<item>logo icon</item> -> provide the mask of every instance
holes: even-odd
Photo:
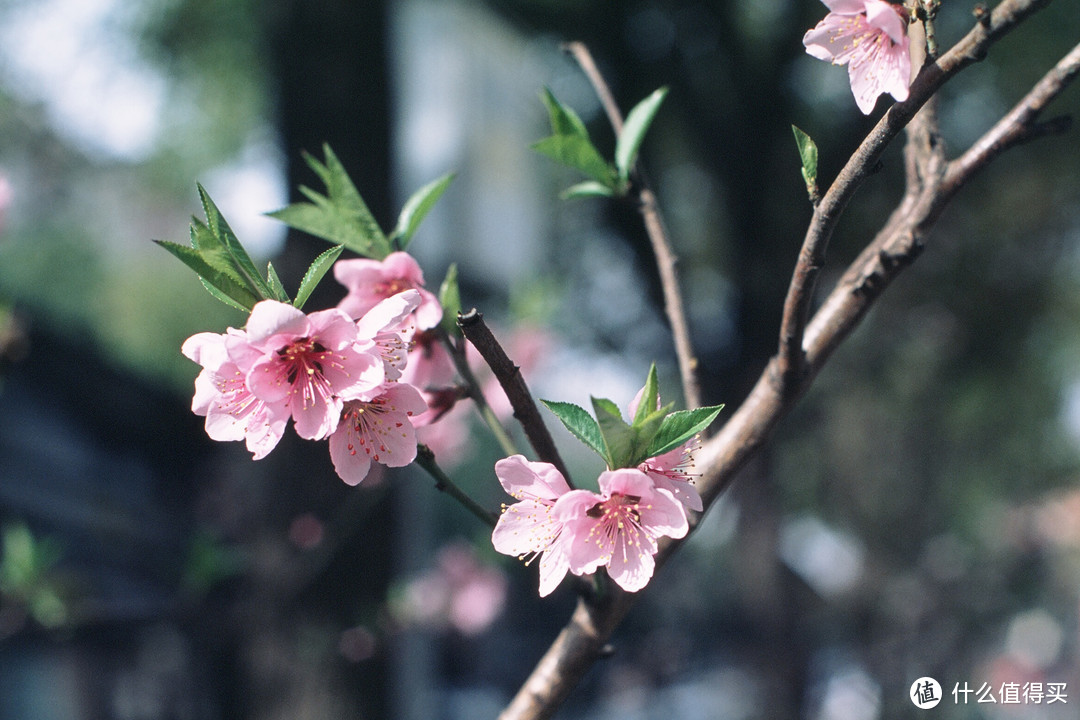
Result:
[[[914,705],[921,709],[927,709],[932,708],[939,704],[942,698],[942,689],[939,683],[934,679],[930,677],[921,677],[912,684],[910,691],[910,697]]]

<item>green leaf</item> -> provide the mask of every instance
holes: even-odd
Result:
[[[655,363],[653,363],[650,368],[645,385],[642,390],[640,399],[636,409],[635,415],[632,421],[632,425],[637,425],[650,415],[654,413],[658,410],[659,398],[659,394],[657,374]]]
[[[553,134],[558,135],[579,135],[587,137],[588,133],[586,126],[574,110],[562,104],[553,94],[550,89],[545,87],[541,97],[549,113],[549,119]]]
[[[533,144],[532,149],[560,163],[580,171],[602,185],[616,189],[616,174],[592,144],[588,137],[573,135],[552,135]]]
[[[273,294],[273,299],[286,303],[290,302],[289,297],[276,271],[271,262],[268,262],[267,269],[267,281],[269,288]]]
[[[301,187],[300,191],[312,202],[306,203],[294,203],[282,209],[267,214],[294,228],[328,241],[335,245],[342,245],[358,254],[382,260],[391,252],[390,244],[340,162],[328,145],[324,145],[325,164],[305,153],[305,160],[326,186],[327,192],[323,195],[307,187]]]
[[[594,146],[584,124],[574,111],[558,101],[546,87],[541,95],[549,113],[549,118],[553,134],[533,144],[531,148],[558,162],[578,170],[602,185],[613,189],[617,189],[617,178],[613,169]]]
[[[619,177],[623,182],[627,180],[636,160],[642,142],[660,106],[668,92],[668,88],[662,87],[652,93],[633,108],[628,114],[622,130],[617,139],[615,153],[615,163]]]
[[[560,199],[565,200],[587,197],[612,197],[616,196],[616,192],[609,186],[592,180],[578,183],[565,190],[559,195]]]
[[[250,291],[261,299],[275,299],[272,291],[208,194],[201,184],[196,184],[207,220],[204,227],[210,232],[192,232],[193,245],[208,262],[220,270],[231,266]]]
[[[310,265],[302,279],[293,304],[296,308],[301,309],[315,288],[343,251],[344,246],[336,245],[320,254]]]
[[[391,241],[396,242],[402,251],[406,249],[414,234],[423,220],[456,176],[451,173],[443,176],[425,185],[415,192],[406,202],[401,211],[395,228],[390,237]]]
[[[623,419],[617,407],[614,403],[609,400],[600,398],[591,398],[604,446],[604,456],[611,470],[626,467],[634,467],[631,463],[634,454],[635,434],[631,427]]]
[[[586,410],[572,403],[542,400],[540,401],[560,420],[569,432],[602,457],[606,459],[604,443],[598,423]]]
[[[647,415],[639,422],[635,421],[631,428],[633,432],[633,442],[629,456],[624,463],[626,467],[635,467],[653,455],[648,452],[667,416],[669,407],[655,411]]]
[[[806,133],[796,126],[792,124],[792,130],[794,134],[801,160],[801,172],[807,187],[808,192],[812,200],[818,195],[817,187],[818,151],[816,144]]]
[[[447,273],[441,285],[439,293],[439,300],[443,310],[441,325],[451,335],[461,333],[460,329],[457,324],[457,318],[461,310],[460,292],[458,282],[458,273],[456,264],[451,264],[448,268]]]
[[[249,313],[253,307],[261,298],[252,292],[234,272],[211,265],[203,256],[198,249],[167,241],[155,240],[157,244],[172,254],[197,273],[205,286],[215,297],[229,305]]]
[[[657,433],[649,445],[646,452],[646,458],[661,455],[681,445],[709,426],[723,409],[723,404],[686,411],[678,411],[670,414],[665,417]]]

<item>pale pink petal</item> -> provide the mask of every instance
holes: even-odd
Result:
[[[340,428],[329,439],[329,451],[336,473],[347,485],[357,485],[366,478],[371,466],[371,456],[363,452],[358,452],[355,446],[355,441],[351,433],[345,432]]]
[[[309,334],[309,325],[307,316],[300,310],[289,304],[271,300],[264,300],[255,305],[245,326],[249,341],[255,344],[261,344],[278,335],[287,335],[293,337],[305,336]]]
[[[551,545],[561,530],[561,523],[551,516],[551,503],[530,499],[525,499],[506,507],[501,514],[492,534],[493,547],[500,553],[519,557],[543,551]]]
[[[421,299],[420,294],[416,289],[411,289],[392,296],[381,301],[361,317],[357,322],[358,337],[372,340],[378,333],[393,330],[402,325],[409,314],[414,311],[419,304]]]
[[[530,497],[554,500],[571,490],[559,471],[549,463],[528,461],[521,455],[514,455],[497,461],[495,471],[505,491],[514,498]]]
[[[607,566],[608,575],[621,587],[628,592],[637,592],[646,586],[654,573],[655,561],[652,553],[641,552],[639,548],[628,547],[624,535],[621,546],[616,547]]]
[[[893,43],[901,43],[907,36],[907,23],[900,15],[895,6],[883,0],[864,0],[867,20],[870,25],[885,32]]]
[[[329,397],[321,393],[314,393],[310,396],[303,398],[294,397],[290,405],[296,433],[303,439],[320,440],[326,438],[337,428],[341,413],[343,403],[341,399],[333,396]]]
[[[559,585],[569,569],[569,565],[564,546],[564,541],[561,537],[541,555],[539,566],[539,597],[546,597]]]

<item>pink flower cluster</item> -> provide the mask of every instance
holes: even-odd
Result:
[[[821,0],[831,10],[823,20],[805,34],[803,40],[807,53],[816,58],[848,67],[850,85],[858,107],[865,114],[871,114],[880,94],[889,93],[899,102],[908,98],[911,64],[906,12],[902,6],[879,0]]]
[[[540,597],[550,594],[567,574],[584,575],[605,568],[611,579],[626,591],[635,592],[643,588],[653,576],[659,537],[683,538],[689,530],[687,510],[702,511],[702,501],[692,483],[692,452],[699,446],[696,437],[679,447],[658,457],[649,458],[637,467],[603,471],[598,478],[599,492],[571,490],[562,474],[550,463],[529,461],[519,454],[498,461],[494,469],[505,491],[518,501],[504,508],[492,536],[494,548],[501,553],[516,556],[529,562],[539,557]]]
[[[206,417],[205,428],[211,439],[222,441],[244,440],[256,460],[266,456],[279,442],[290,419],[300,438],[328,441],[331,458],[338,474],[347,484],[356,485],[366,477],[373,463],[399,468],[415,460],[417,445],[413,420],[427,410],[427,404],[418,389],[402,378],[409,364],[409,351],[416,328],[431,328],[442,318],[439,303],[423,286],[423,277],[417,263],[405,253],[393,253],[383,261],[365,259],[338,261],[334,275],[348,287],[348,295],[337,308],[306,313],[286,303],[266,299],[254,306],[243,330],[229,328],[224,334],[198,333],[182,345],[182,352],[204,368],[196,380],[192,411]]]

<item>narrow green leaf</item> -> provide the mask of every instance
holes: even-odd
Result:
[[[615,173],[593,145],[587,136],[571,135],[552,135],[533,144],[532,149],[562,164],[578,170],[602,185],[610,187],[614,190],[617,186]]]
[[[613,188],[600,182],[590,180],[581,182],[574,185],[560,193],[560,199],[565,200],[587,197],[613,197],[617,194]]]
[[[640,422],[635,421],[631,428],[633,432],[633,441],[630,454],[626,462],[627,467],[635,467],[650,457],[649,451],[667,415],[667,409],[659,409],[642,418]]]
[[[606,459],[605,448],[598,423],[586,410],[572,403],[543,400],[539,400],[562,422],[569,432],[602,457]]]
[[[270,289],[273,294],[273,299],[280,302],[289,303],[290,301],[288,294],[283,285],[276,271],[271,262],[268,262],[267,269],[267,282]]]
[[[548,110],[552,131],[552,135],[533,144],[533,149],[560,163],[578,170],[602,185],[613,189],[617,187],[615,171],[594,146],[590,138],[586,127],[577,114],[570,108],[562,104],[546,87],[542,94],[542,99]]]
[[[633,467],[630,463],[634,453],[635,435],[632,429],[623,419],[617,407],[614,403],[609,400],[600,398],[591,398],[604,446],[604,456],[610,469],[616,469],[624,467]]]
[[[395,228],[390,237],[391,241],[396,242],[401,250],[406,249],[418,227],[429,212],[456,176],[451,172],[425,185],[418,190],[407,200],[402,209]]]
[[[253,293],[238,277],[213,266],[206,261],[198,249],[167,241],[155,240],[157,244],[172,254],[197,273],[205,286],[215,297],[230,305],[249,313],[253,307],[261,298]]]
[[[681,445],[698,433],[706,429],[715,419],[723,408],[723,404],[686,411],[678,411],[670,414],[665,417],[658,432],[648,447],[646,457],[655,457],[670,451]]]
[[[305,153],[305,160],[327,187],[326,196],[306,187],[299,187],[300,191],[310,202],[295,203],[267,215],[283,222],[291,227],[323,239],[335,245],[342,245],[360,255],[381,259],[391,252],[390,244],[359,194],[344,168],[328,146],[324,146],[326,164]]]
[[[797,145],[801,161],[801,173],[812,201],[817,197],[818,193],[817,185],[818,151],[816,144],[806,133],[793,124],[792,129]]]
[[[541,97],[549,113],[549,119],[553,134],[558,135],[577,135],[588,137],[588,131],[580,117],[569,107],[561,103],[553,94],[550,89],[545,87]]]
[[[458,273],[456,264],[451,264],[448,268],[447,273],[441,285],[439,293],[439,300],[443,309],[442,326],[450,335],[459,334],[461,331],[457,324],[457,318],[461,308],[460,293],[458,282]]]
[[[617,139],[615,153],[615,163],[620,179],[626,182],[637,158],[638,153],[646,133],[651,125],[660,106],[668,93],[668,87],[662,87],[652,93],[636,105],[628,114],[622,130]]]
[[[641,394],[632,423],[635,427],[646,418],[658,410],[659,400],[659,393],[657,373],[655,362],[650,367],[646,382],[642,390]]]
[[[328,249],[315,258],[303,276],[293,304],[296,308],[301,309],[315,288],[343,251],[344,246],[337,245]]]
[[[214,248],[198,247],[206,258],[206,252],[222,253],[227,257],[229,262],[242,279],[255,294],[262,299],[273,299],[273,293],[247,253],[202,185],[196,184],[207,220],[206,225],[214,241]],[[200,236],[205,243],[205,236]]]
[[[327,144],[323,144],[323,149],[326,160],[326,173],[323,177],[330,200],[352,216],[365,237],[370,239],[375,246],[389,254],[389,245],[384,234],[359,193],[343,165]]]

